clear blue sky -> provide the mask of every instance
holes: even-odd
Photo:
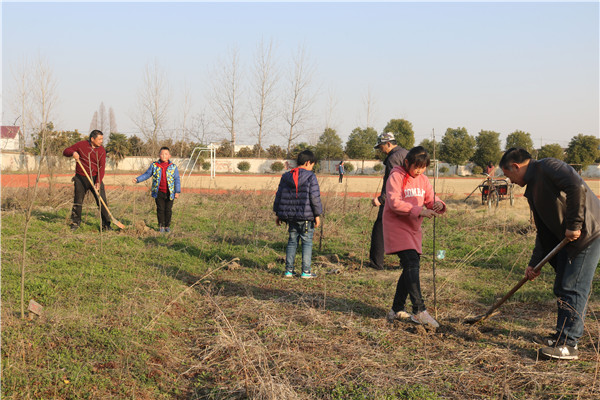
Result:
[[[243,67],[250,67],[254,50],[262,38],[275,40],[281,71],[288,72],[292,54],[304,44],[315,66],[313,89],[318,93],[306,139],[317,137],[323,131],[329,92],[338,100],[331,123],[345,141],[354,127],[366,125],[364,99],[369,89],[375,103],[372,124],[379,132],[391,118],[405,118],[413,123],[417,144],[434,130],[439,141],[447,128],[465,127],[473,137],[482,129],[500,132],[502,139],[515,130],[530,132],[536,146],[556,142],[566,147],[571,137],[580,134],[599,135],[599,7],[597,2],[575,3],[403,3],[154,3],[75,3],[30,3],[5,1],[2,5],[2,124],[11,124],[17,116],[11,107],[12,72],[25,59],[33,61],[40,55],[47,59],[56,79],[59,100],[53,119],[57,128],[87,132],[93,115],[101,102],[114,109],[119,130],[132,135],[136,130],[131,120],[146,64],[156,61],[166,71],[173,95],[168,125],[174,127],[180,118],[183,86],[186,81],[192,95],[194,113],[208,107],[211,72],[232,46],[238,46]],[[237,142],[254,143],[250,113],[246,111]],[[284,144],[283,138],[273,132],[267,143]],[[228,137],[225,131],[216,129],[215,138]]]

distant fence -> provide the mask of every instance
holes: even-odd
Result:
[[[274,173],[271,169],[271,165],[278,161],[284,164],[285,171],[296,166],[295,160],[283,160],[248,158],[216,158],[215,170],[218,173],[236,173],[240,171],[237,167],[240,162],[245,161],[250,164],[250,169],[246,172],[265,174]],[[0,154],[2,171],[24,171],[28,168],[32,170],[37,169],[40,157],[16,152],[1,151]],[[107,162],[107,170],[115,172],[120,171],[125,172],[129,171],[144,172],[153,161],[158,159],[155,157],[126,157],[117,163],[109,158]],[[71,158],[61,157],[49,157],[49,163],[58,170],[69,171],[74,171],[75,164]],[[439,168],[446,167],[447,171],[444,175],[452,175],[467,176],[472,175],[471,164],[463,166],[450,165],[445,163],[439,163]],[[336,168],[341,160],[320,160],[321,173],[337,174]],[[600,178],[600,164],[589,165],[582,173],[583,177],[590,178]],[[372,160],[364,160],[364,174],[382,174],[374,169],[382,161]],[[362,160],[345,160],[345,165],[352,164],[354,168],[348,175],[359,175],[363,173],[362,168],[363,164]],[[173,157],[172,160],[182,172],[190,159]],[[197,164],[193,172],[202,172],[202,166]]]

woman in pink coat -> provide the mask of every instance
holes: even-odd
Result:
[[[436,196],[428,179],[424,174],[430,163],[430,159],[426,150],[421,146],[417,146],[409,151],[402,166],[396,166],[390,174],[386,185],[387,198],[383,214],[384,245],[386,254],[397,254],[400,260],[400,264],[403,270],[398,282],[392,307],[387,316],[388,321],[393,322],[395,318],[404,319],[410,318],[413,322],[439,327],[438,323],[427,311],[421,294],[419,273],[420,269],[420,256],[422,252],[422,233],[421,226],[424,218],[431,218],[446,212],[446,205]],[[405,311],[405,303],[408,296],[412,304],[412,315]]]

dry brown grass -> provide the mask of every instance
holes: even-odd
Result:
[[[432,331],[402,320],[389,325],[385,319],[399,273],[394,257],[387,258],[390,269],[378,272],[361,266],[376,210],[365,200],[349,199],[339,196],[326,196],[323,252],[315,254],[315,266],[320,278],[309,282],[281,279],[282,244],[286,239],[285,229],[275,227],[270,207],[274,197],[244,193],[182,196],[174,215],[175,232],[163,241],[155,231],[154,204],[147,194],[112,190],[108,196],[113,214],[129,224],[128,230],[106,234],[106,248],[117,253],[126,239],[126,251],[112,267],[115,271],[132,270],[131,275],[112,276],[109,270],[80,269],[72,287],[62,287],[59,280],[54,287],[67,293],[48,306],[46,319],[33,322],[49,328],[40,344],[56,346],[49,349],[33,346],[31,325],[23,325],[10,313],[11,300],[3,297],[3,329],[11,332],[7,343],[3,333],[3,374],[30,374],[32,383],[41,370],[53,383],[43,397],[35,397],[32,387],[6,398],[79,398],[60,388],[65,371],[49,362],[57,348],[93,346],[79,335],[95,329],[118,330],[129,333],[109,360],[86,360],[92,376],[113,381],[116,389],[85,387],[91,398],[263,399],[370,398],[431,398],[476,399],[597,399],[600,395],[598,378],[600,329],[598,298],[592,297],[585,336],[580,343],[580,361],[568,363],[538,360],[533,337],[547,334],[555,319],[555,301],[543,296],[552,290],[548,277],[522,288],[525,293],[502,306],[500,315],[475,326],[462,323],[465,317],[483,312],[490,304],[486,290],[500,296],[519,279],[529,254],[533,233],[527,229],[528,209],[522,198],[511,208],[504,202],[492,213],[478,205],[464,203],[461,198],[447,199],[452,215],[438,221],[438,247],[447,249],[447,259],[437,265],[438,308],[432,309],[432,257],[422,256],[422,286],[431,310],[443,325]],[[37,218],[60,234],[33,237],[37,251],[55,260],[65,256],[62,249],[73,242],[59,227],[70,213],[70,189],[39,204]],[[97,288],[95,310],[76,297],[89,290],[88,283],[100,274],[107,284],[118,279],[128,279],[125,291],[112,286]],[[88,195],[85,209],[91,224],[97,223],[95,201]],[[3,234],[3,259],[14,259],[10,245],[15,237]],[[177,261],[147,260],[145,253],[158,250]],[[12,193],[3,190],[3,216],[18,216],[19,207],[4,209],[5,197]],[[236,256],[240,258],[237,268],[215,270]],[[502,248],[513,245],[518,249],[508,258],[501,257]],[[425,387],[425,392],[409,397],[403,389]],[[77,241],[96,236],[92,229],[76,235]],[[459,254],[459,240],[473,245]],[[19,195],[16,191],[11,204],[18,204]],[[201,223],[202,229],[185,229]],[[195,255],[192,262],[181,255]],[[424,241],[431,239],[428,226]],[[15,222],[7,227],[16,233]],[[124,381],[127,389],[116,390]],[[315,234],[315,249],[320,236]]]
[[[549,398],[565,396],[583,399],[595,399],[600,393],[596,376],[598,361],[597,342],[600,326],[595,319],[588,319],[587,326],[588,337],[582,341],[582,361],[579,365],[538,360],[535,354],[536,345],[531,341],[533,334],[542,335],[546,333],[542,328],[554,312],[552,307],[531,310],[523,307],[512,307],[494,320],[475,326],[463,324],[463,318],[477,305],[441,296],[444,306],[438,315],[443,326],[434,332],[406,322],[387,323],[382,316],[373,319],[350,312],[335,311],[327,307],[324,290],[310,293],[274,289],[268,285],[258,289],[275,291],[272,296],[234,295],[228,292],[227,285],[240,291],[247,284],[230,280],[220,293],[210,287],[199,293],[198,306],[202,303],[204,309],[196,318],[215,321],[209,330],[205,326],[192,331],[194,363],[185,373],[197,377],[205,374],[207,384],[234,398],[246,392],[251,398],[282,399],[309,398],[293,389],[301,387],[330,388],[342,383],[347,386],[367,384],[375,388],[422,385],[445,398]],[[237,372],[239,379],[227,376],[223,371]],[[523,320],[534,327],[523,329]],[[217,377],[226,378],[220,385]],[[198,398],[208,393],[199,391]]]

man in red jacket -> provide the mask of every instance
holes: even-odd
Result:
[[[95,190],[92,187],[79,163],[76,164],[76,173],[72,180],[74,183],[74,203],[71,216],[72,221],[71,226],[72,231],[78,229],[81,221],[82,205],[85,195],[91,189],[97,203],[99,206],[99,200],[95,192],[99,191],[100,195],[107,205],[107,202],[103,182],[106,160],[106,152],[103,146],[103,133],[99,130],[93,130],[90,134],[88,140],[81,141],[67,148],[63,151],[63,155],[67,157],[72,157],[76,160],[79,160],[85,170],[95,184]],[[111,230],[110,217],[105,207],[101,208],[102,225],[104,230]]]

